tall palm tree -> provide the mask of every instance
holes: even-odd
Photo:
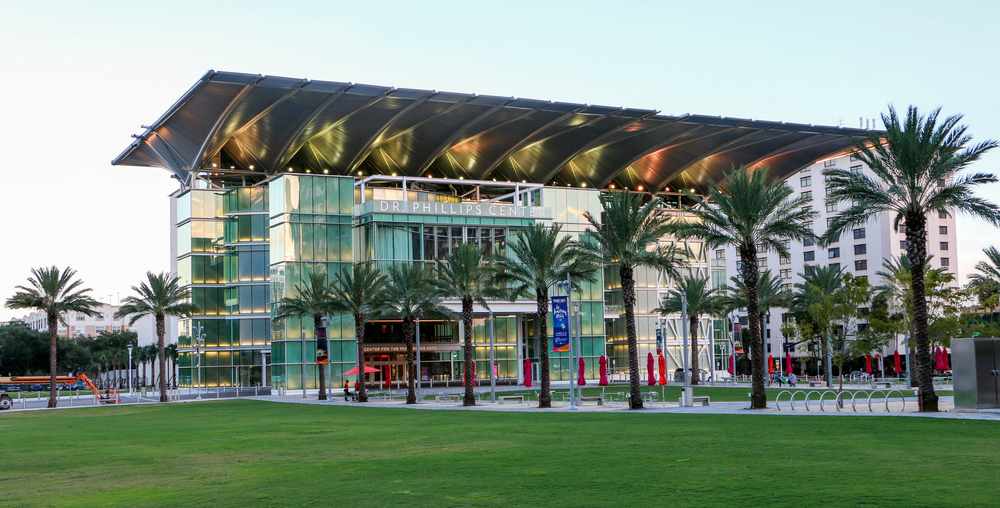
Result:
[[[634,272],[636,268],[643,267],[653,268],[675,277],[678,265],[686,258],[686,252],[672,243],[659,245],[659,240],[667,234],[670,217],[659,210],[661,203],[660,198],[654,198],[643,204],[644,195],[620,191],[603,196],[601,200],[603,211],[602,217],[595,217],[585,212],[585,217],[593,228],[587,231],[594,237],[585,244],[593,253],[602,254],[607,266],[618,266],[620,276],[628,347],[630,379],[630,409],[643,409],[640,387],[641,374],[639,369],[637,335],[634,314],[635,298],[635,285]]]
[[[425,318],[451,320],[451,311],[442,305],[442,295],[432,281],[434,276],[433,271],[421,263],[410,263],[389,267],[388,282],[383,300],[386,315],[391,315],[402,320],[405,347],[407,352],[407,404],[415,404],[416,400],[415,325],[417,319]],[[467,342],[472,342],[468,330],[466,334]]]
[[[673,229],[679,238],[702,238],[710,249],[729,244],[735,246],[742,260],[741,274],[746,288],[751,350],[752,384],[752,407],[762,409],[766,407],[764,341],[759,331],[760,326],[758,254],[763,250],[788,256],[784,241],[789,239],[800,240],[814,237],[810,223],[817,212],[805,207],[809,198],[789,198],[794,191],[784,182],[769,178],[767,168],[751,169],[742,166],[726,174],[722,186],[710,182],[708,197],[702,197],[686,192],[697,206],[684,208],[698,220],[675,223]]]
[[[539,330],[539,350],[541,385],[539,395],[539,408],[551,408],[550,377],[547,318],[549,303],[549,292],[552,286],[569,278],[574,285],[584,281],[592,282],[597,280],[596,274],[600,268],[599,258],[589,251],[580,248],[580,244],[567,235],[561,234],[561,225],[555,224],[551,227],[535,223],[519,231],[507,244],[507,252],[497,256],[494,261],[494,285],[509,289],[509,299],[534,296]],[[532,376],[528,371],[525,376]]]
[[[167,357],[171,363],[171,369],[168,370],[172,374],[168,380],[168,386],[177,387],[177,377],[179,352],[178,343],[173,343],[166,346],[165,351]]]
[[[97,315],[94,309],[102,305],[89,295],[91,288],[81,288],[83,281],[75,279],[76,271],[68,267],[61,271],[55,266],[32,269],[27,286],[15,286],[16,293],[5,301],[5,307],[12,309],[30,309],[44,312],[47,318],[50,346],[49,356],[50,388],[48,407],[53,408],[57,407],[56,391],[58,325],[62,323],[68,325],[63,317],[66,312],[74,312],[90,316]]]
[[[280,321],[296,316],[304,316],[312,318],[314,329],[318,329],[323,327],[322,319],[332,311],[334,299],[331,287],[326,282],[324,274],[310,274],[309,282],[305,284],[297,284],[295,288],[298,295],[294,297],[284,297],[280,300],[279,305],[275,312],[274,319]],[[319,388],[318,400],[327,400],[325,369],[323,365],[318,365],[319,383]],[[318,349],[317,354],[321,354]]]
[[[759,312],[758,329],[759,336],[766,340],[766,334],[764,328],[766,317],[772,309],[783,308],[789,308],[791,300],[789,291],[782,288],[782,279],[777,275],[773,275],[769,268],[760,272],[757,289],[758,305]],[[721,303],[722,311],[727,315],[732,314],[735,310],[747,307],[747,288],[741,277],[734,276],[730,278],[732,285],[727,287],[727,293],[721,297]],[[745,344],[746,350],[750,349],[749,344]]]
[[[831,266],[818,267],[811,265],[805,265],[804,272],[798,274],[803,280],[794,284],[795,291],[792,297],[792,307],[800,319],[810,319],[820,325],[815,329],[820,335],[824,377],[828,387],[832,387],[832,364],[829,345],[829,341],[832,335],[832,322],[829,318],[820,320],[814,305],[819,305],[820,313],[829,316],[834,304],[833,297],[835,292],[843,285],[844,273],[839,267]]]
[[[472,244],[461,244],[454,249],[437,268],[437,278],[430,281],[438,288],[443,296],[459,299],[462,305],[462,316],[464,332],[464,379],[465,383],[464,406],[475,406],[475,398],[473,389],[474,375],[473,363],[474,355],[472,342],[473,334],[473,307],[475,303],[488,310],[487,298],[498,298],[506,295],[492,283],[492,269],[484,263],[484,248],[478,248]]]
[[[161,374],[158,384],[160,395],[160,402],[168,402],[166,377],[162,375],[166,369],[165,336],[166,316],[189,317],[198,312],[198,307],[190,301],[191,295],[189,290],[181,287],[178,279],[166,272],[154,273],[150,271],[146,275],[147,280],[143,281],[137,286],[131,286],[132,291],[138,296],[129,296],[122,300],[123,304],[115,314],[115,319],[123,319],[129,316],[129,326],[133,325],[144,316],[153,316],[156,324],[157,341],[157,366]]]
[[[697,385],[699,381],[698,340],[698,326],[701,315],[712,315],[717,314],[722,304],[720,289],[708,288],[708,280],[690,275],[686,275],[679,280],[676,287],[672,288],[662,300],[659,306],[652,311],[663,315],[682,312],[682,300],[686,300],[688,321],[691,337],[691,361],[690,366],[691,384]]]
[[[365,330],[365,324],[370,320],[379,317],[384,311],[383,298],[388,279],[378,271],[367,265],[355,264],[351,271],[344,271],[336,273],[332,291],[334,301],[332,310],[350,314],[354,319],[357,348],[358,383],[358,402],[368,402],[365,380],[365,348],[364,344]]]
[[[891,105],[888,114],[882,114],[885,132],[870,131],[865,139],[854,143],[854,156],[870,168],[875,178],[841,169],[825,169],[824,174],[828,180],[828,200],[850,200],[853,204],[833,220],[823,238],[823,244],[833,243],[849,228],[867,223],[884,213],[894,214],[894,227],[905,224],[907,253],[911,266],[911,282],[914,304],[913,313],[921,411],[934,412],[938,411],[938,398],[933,389],[927,304],[924,287],[927,232],[927,218],[929,214],[949,214],[959,211],[981,218],[995,225],[1000,225],[1000,209],[996,204],[972,194],[975,187],[996,182],[998,177],[988,173],[958,174],[999,144],[991,140],[970,146],[972,137],[966,134],[967,127],[960,125],[961,115],[951,116],[938,123],[939,107],[925,117],[912,105],[903,121]]]

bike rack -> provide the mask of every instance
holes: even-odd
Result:
[[[801,393],[806,397],[808,397],[808,394],[803,391],[799,390],[801,391],[796,391],[792,392],[792,396],[790,400],[791,404],[791,410],[794,411],[795,409],[795,396]]]
[[[882,390],[878,389],[877,390],[873,390],[869,395],[867,400],[867,404],[869,409],[869,412],[874,412],[871,406],[871,400],[875,393],[883,393],[884,396],[885,394],[886,393]]]
[[[901,411],[905,413],[905,398],[903,394],[902,394],[900,390],[889,390],[886,395],[886,412],[889,412],[889,398],[893,392],[898,393],[901,399],[903,406]]]
[[[821,412],[825,412],[824,402],[824,397],[828,394],[833,394],[836,401],[839,397],[837,392],[830,390],[826,390],[821,393],[819,400],[819,405]],[[839,407],[838,410],[839,412]]]
[[[793,392],[792,392],[788,390],[784,390],[780,392],[779,392],[775,399],[775,406],[778,411],[782,411],[780,409],[780,398],[783,394],[788,393],[790,396],[790,398],[794,398]],[[792,405],[794,406],[794,402]]]
[[[805,395],[805,406],[807,411],[811,411],[809,405],[810,396],[816,393],[815,391],[811,391]],[[820,402],[822,399],[822,393],[820,396]]]
[[[859,390],[852,393],[851,401],[852,407],[852,411],[857,412],[856,406],[855,401],[856,403],[856,397],[860,394],[864,394],[865,392],[861,390]]]

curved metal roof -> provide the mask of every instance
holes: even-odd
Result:
[[[192,172],[215,171],[265,177],[289,168],[336,174],[384,174],[506,180],[603,188],[613,184],[634,189],[693,188],[703,191],[708,181],[719,181],[731,165],[768,166],[775,176],[784,177],[819,159],[841,152],[866,130],[697,115],[663,116],[655,111],[559,102],[223,72],[209,71],[151,126],[111,163],[115,165],[149,166],[170,169],[181,181],[189,184]]]

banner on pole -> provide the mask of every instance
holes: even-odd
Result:
[[[553,352],[569,352],[569,327],[568,300],[568,296],[555,296],[551,298],[553,318]]]
[[[656,332],[656,349],[660,352],[663,348],[663,338],[662,329],[657,327]]]
[[[316,359],[316,364],[328,364],[328,344],[326,332],[326,327],[317,327],[315,330],[315,336],[317,340]]]

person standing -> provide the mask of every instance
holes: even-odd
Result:
[[[789,379],[789,386],[791,387],[795,387],[796,385],[796,376],[794,372],[790,374]]]

